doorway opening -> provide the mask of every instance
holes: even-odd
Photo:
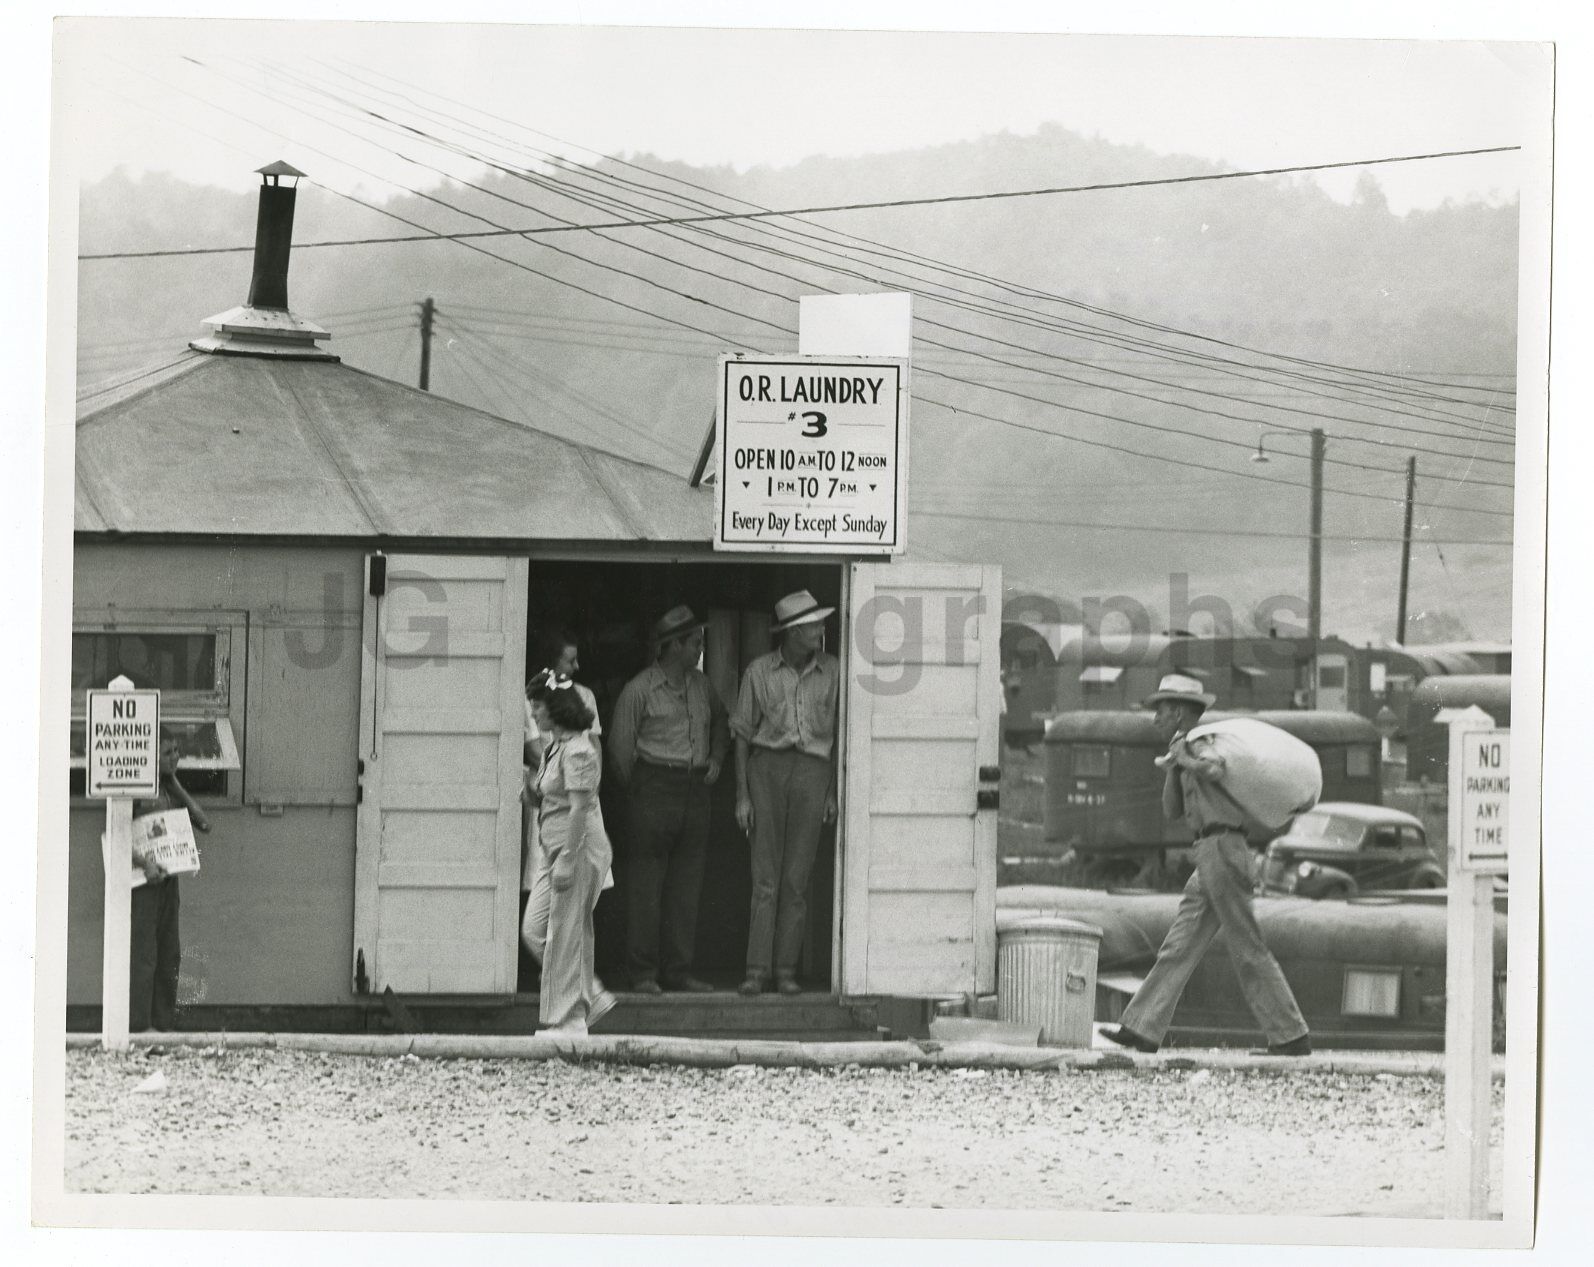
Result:
[[[592,690],[605,734],[622,687],[650,663],[649,634],[654,622],[674,605],[687,604],[705,625],[702,668],[728,712],[733,711],[746,665],[775,645],[769,632],[775,600],[797,589],[808,589],[822,605],[841,609],[843,565],[817,563],[704,561],[700,562],[549,562],[531,559],[528,585],[527,678],[543,667],[550,629],[568,631],[580,651],[576,681]],[[733,744],[711,796],[711,817],[703,886],[699,906],[693,974],[724,990],[733,990],[744,973],[751,893],[749,846],[735,819],[736,782]],[[598,974],[621,989],[626,986],[627,886],[631,870],[625,799],[606,745],[600,798],[606,827],[613,844],[615,886],[601,896],[594,915]],[[805,991],[833,992],[832,942],[835,919],[836,824],[827,825],[809,883],[806,931],[798,978]],[[519,989],[532,989],[537,969],[522,948]],[[836,617],[827,622],[827,651],[839,655]]]

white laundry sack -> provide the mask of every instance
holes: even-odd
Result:
[[[1210,738],[1209,751],[1223,759],[1226,769],[1219,786],[1255,824],[1269,832],[1283,831],[1294,817],[1314,807],[1322,793],[1322,769],[1317,753],[1308,744],[1278,727],[1253,718],[1232,718],[1197,726],[1190,731],[1186,739]]]

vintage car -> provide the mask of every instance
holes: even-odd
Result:
[[[1258,891],[1312,898],[1347,898],[1360,892],[1441,888],[1445,883],[1444,868],[1428,844],[1421,821],[1408,813],[1378,806],[1345,802],[1324,802],[1296,818],[1286,833],[1272,841],[1264,856]]]

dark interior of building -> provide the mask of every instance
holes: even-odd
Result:
[[[729,710],[734,709],[736,687],[748,662],[774,646],[768,630],[775,601],[786,593],[807,588],[822,605],[839,607],[842,567],[822,564],[544,562],[532,559],[529,580],[527,677],[542,667],[549,628],[559,627],[575,637],[581,657],[577,680],[595,692],[600,722],[607,728],[620,689],[649,662],[649,630],[668,609],[685,602],[706,624],[703,666]],[[726,989],[732,988],[743,972],[749,919],[750,875],[747,843],[735,820],[734,757],[730,755],[713,793],[713,816],[698,924],[696,973]],[[614,850],[615,887],[601,897],[595,913],[598,974],[624,987],[625,911],[628,867],[622,792],[607,758],[600,801]],[[811,879],[801,979],[808,989],[827,990],[830,984],[836,853],[833,827],[823,841]],[[839,615],[827,621],[827,649],[836,654]],[[536,970],[523,952],[520,985],[527,990]]]

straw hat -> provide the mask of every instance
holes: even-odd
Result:
[[[1142,702],[1148,707],[1164,701],[1196,704],[1204,708],[1212,706],[1216,701],[1216,696],[1203,690],[1203,684],[1198,678],[1178,673],[1171,673],[1162,678],[1157,689]]]
[[[778,633],[798,625],[821,621],[835,612],[835,607],[822,607],[808,590],[800,590],[781,598],[774,606],[774,622],[771,628],[771,633]]]

